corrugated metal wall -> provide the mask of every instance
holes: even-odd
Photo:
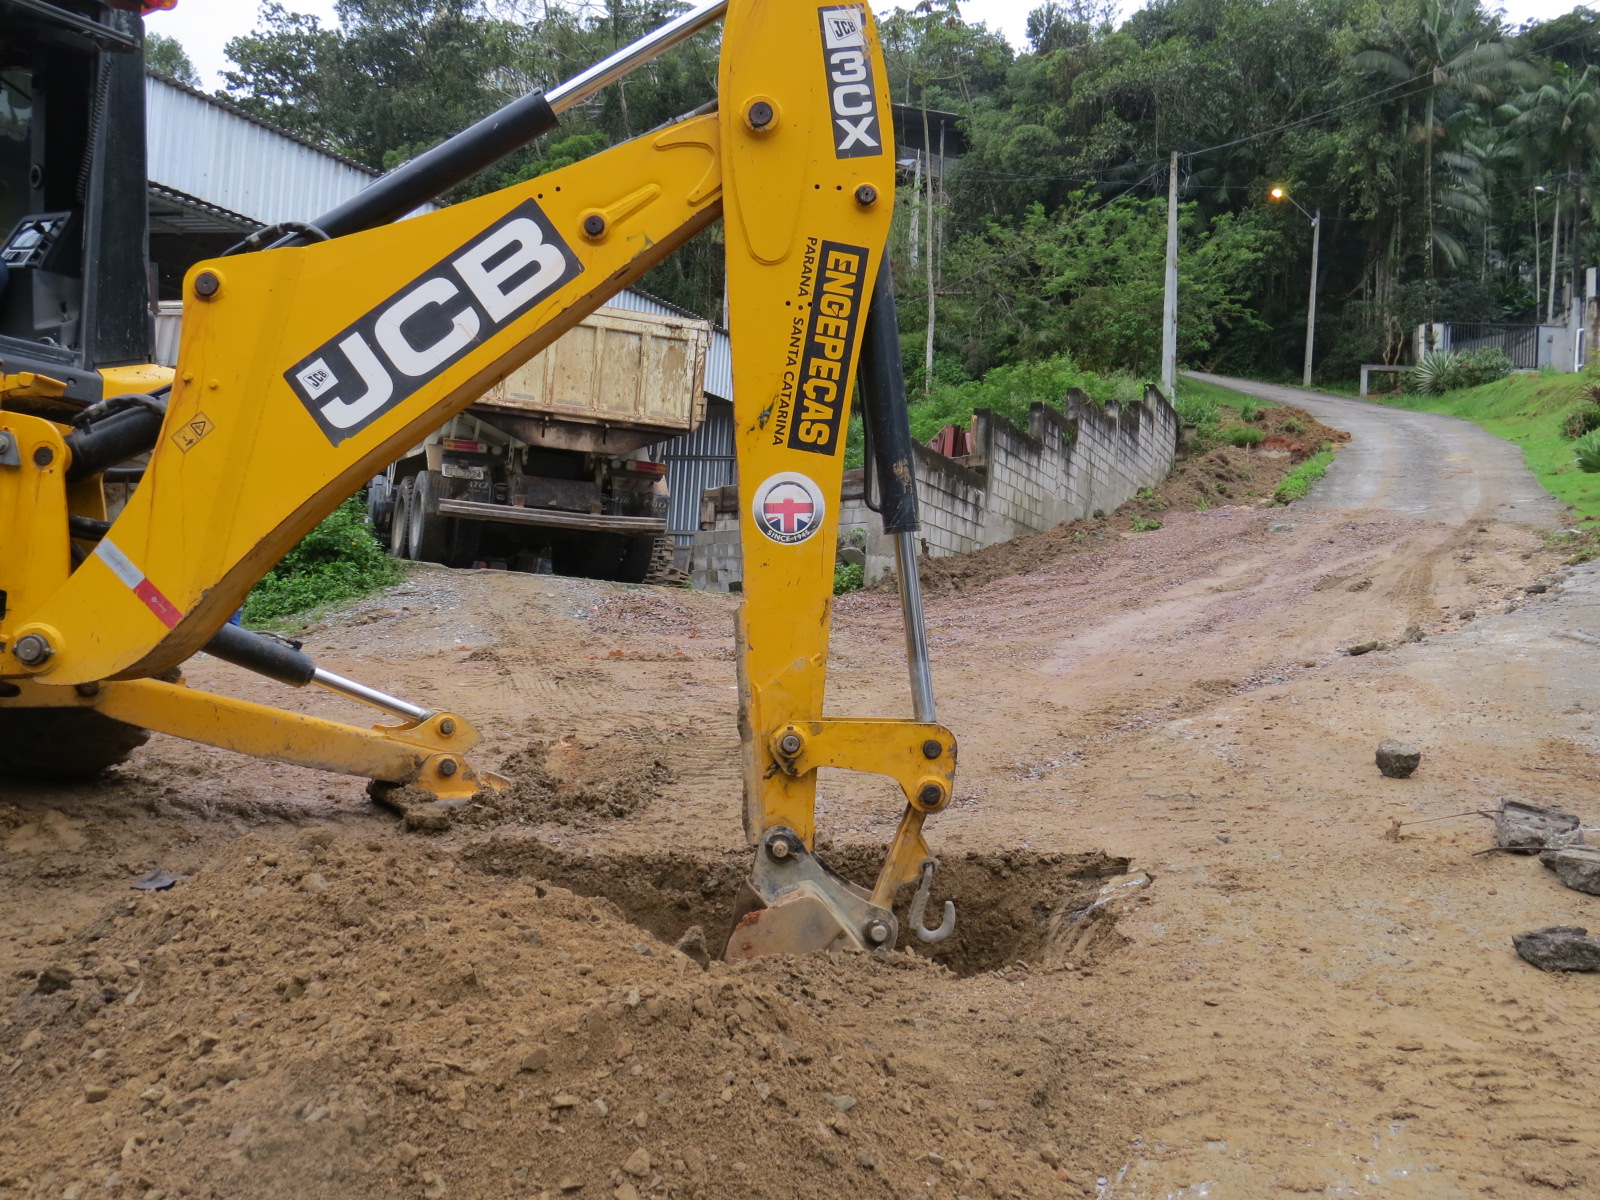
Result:
[[[377,174],[242,115],[208,97],[162,79],[146,77],[148,172],[151,181],[266,224],[287,220],[311,220],[366,188]]]
[[[692,432],[653,448],[651,457],[666,464],[669,495],[668,531],[680,546],[689,545],[699,528],[701,495],[706,490],[725,486],[736,482],[734,455],[732,405],[719,399],[710,399],[702,426]]]

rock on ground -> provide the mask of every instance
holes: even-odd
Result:
[[[1575,926],[1554,926],[1512,936],[1517,953],[1526,961],[1544,971],[1600,971],[1600,938],[1587,936],[1587,928]]]
[[[1600,895],[1600,849],[1580,846],[1572,846],[1559,849],[1545,850],[1539,858],[1543,865],[1552,869],[1567,887],[1593,895]]]
[[[1376,753],[1376,764],[1383,776],[1400,779],[1409,778],[1420,764],[1421,754],[1419,750],[1405,743],[1392,739],[1385,739],[1378,745]]]
[[[1581,837],[1579,817],[1554,807],[1507,799],[1503,799],[1494,819],[1496,843],[1502,849],[1533,851],[1556,847]]]

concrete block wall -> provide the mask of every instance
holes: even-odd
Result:
[[[1179,418],[1160,391],[1150,387],[1141,401],[1100,407],[1075,388],[1067,392],[1064,411],[1045,404],[1033,404],[1026,431],[986,409],[974,413],[971,454],[954,460],[918,444],[916,468],[923,552],[934,557],[967,552],[1018,536],[1040,532],[1068,520],[1113,510],[1143,487],[1157,485],[1170,470],[1179,437]],[[740,581],[738,488],[732,485],[703,494],[701,528],[692,546],[690,571],[694,587],[725,591]],[[894,550],[862,497],[862,471],[845,474],[840,507],[840,540],[860,547],[869,583],[893,570]]]

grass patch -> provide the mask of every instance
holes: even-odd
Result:
[[[1588,374],[1549,375],[1519,374],[1479,387],[1448,392],[1437,396],[1409,395],[1371,397],[1374,402],[1415,411],[1435,412],[1465,419],[1521,448],[1527,465],[1545,489],[1587,518],[1600,518],[1600,478],[1579,470],[1572,441],[1562,433],[1570,413],[1587,401],[1587,386],[1596,381]]]
[[[1274,494],[1274,500],[1280,504],[1288,504],[1301,499],[1307,494],[1311,486],[1322,479],[1334,459],[1332,451],[1325,450],[1317,453],[1291,470],[1280,483]]]
[[[388,556],[365,521],[365,497],[361,493],[341,504],[262,578],[246,599],[243,620],[253,628],[333,603],[360,597],[398,582],[404,574],[401,563]]]
[[[836,562],[833,587],[833,595],[842,595],[861,590],[864,585],[864,568],[861,564]]]

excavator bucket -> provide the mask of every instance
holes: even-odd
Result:
[[[804,954],[837,949],[868,949],[895,944],[898,923],[890,909],[873,903],[871,894],[839,875],[815,856],[792,830],[780,827],[769,830],[760,840],[752,872],[741,887],[735,902],[734,925],[724,957],[732,962],[770,954]]]

